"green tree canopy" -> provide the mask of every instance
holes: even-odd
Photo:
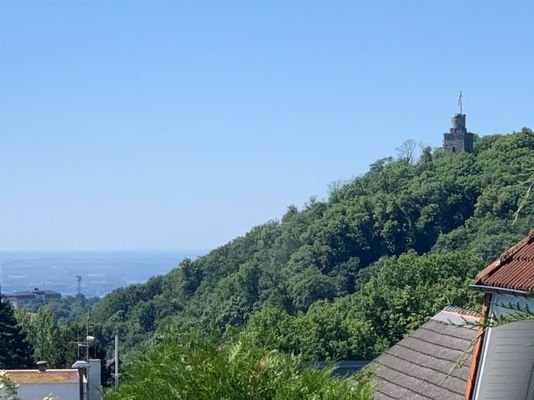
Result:
[[[10,303],[0,299],[0,369],[19,369],[31,367],[34,363],[32,356],[32,348],[20,326],[15,318],[13,309]]]
[[[303,353],[307,357],[335,358],[370,357],[384,347],[396,341],[446,304],[467,306],[473,302],[467,286],[475,271],[525,234],[534,224],[534,201],[525,201],[525,193],[534,168],[534,135],[528,128],[512,134],[476,137],[475,153],[447,156],[439,149],[432,151],[426,147],[418,162],[412,153],[413,143],[396,159],[390,157],[374,162],[367,172],[346,182],[333,185],[326,200],[312,198],[300,208],[291,205],[282,217],[253,228],[247,233],[195,260],[184,260],[177,269],[162,277],[155,277],[144,284],[116,290],[97,303],[92,314],[103,335],[100,339],[104,345],[118,332],[128,350],[170,327],[201,335],[213,328],[222,334],[230,327],[246,327],[247,332],[263,326],[267,335],[266,345]],[[260,320],[264,318],[279,320],[280,326],[271,328]]]

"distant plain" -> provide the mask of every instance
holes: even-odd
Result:
[[[26,290],[33,287],[58,291],[63,295],[75,295],[77,291],[77,275],[81,276],[81,293],[87,297],[102,296],[117,288],[137,283],[145,282],[151,276],[164,274],[177,267],[180,261],[187,257],[194,258],[202,254],[202,250],[135,250],[133,251],[51,251],[44,252],[36,251],[0,252],[0,283],[2,292],[6,294],[15,291]]]

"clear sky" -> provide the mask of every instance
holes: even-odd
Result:
[[[473,1],[50,1],[0,2],[0,250],[212,248],[248,231],[252,226],[280,217],[291,203],[300,207],[313,195],[326,199],[329,183],[364,173],[372,161],[392,154],[408,138],[438,147],[456,109],[457,94],[462,88],[468,129],[482,135],[534,126],[533,98],[534,88],[534,7],[531,2]]]

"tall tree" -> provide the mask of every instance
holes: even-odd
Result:
[[[34,350],[34,358],[37,360],[45,360],[53,367],[57,367],[56,357],[58,356],[57,351],[59,345],[58,341],[61,340],[60,333],[57,323],[54,320],[54,313],[49,309],[45,308],[41,308],[35,313],[31,313],[25,310],[17,310],[16,317],[20,324],[21,328],[25,333]]]
[[[33,350],[24,333],[18,324],[15,318],[13,308],[9,302],[0,301],[0,369],[15,368],[24,368],[31,367],[34,363],[32,357]]]

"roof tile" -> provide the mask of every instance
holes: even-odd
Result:
[[[469,319],[478,319],[478,314],[457,308],[446,308],[372,362],[376,370],[376,377],[375,398],[379,400],[432,399],[463,400],[469,362],[461,363],[468,356],[469,350],[476,334],[476,330],[468,321],[464,321],[464,326],[448,323],[442,320],[444,312],[447,318],[451,313],[465,316]]]
[[[474,284],[499,288],[518,290],[530,292],[534,290],[534,229],[529,234],[529,235],[502,254],[499,258],[489,265],[478,274]]]

